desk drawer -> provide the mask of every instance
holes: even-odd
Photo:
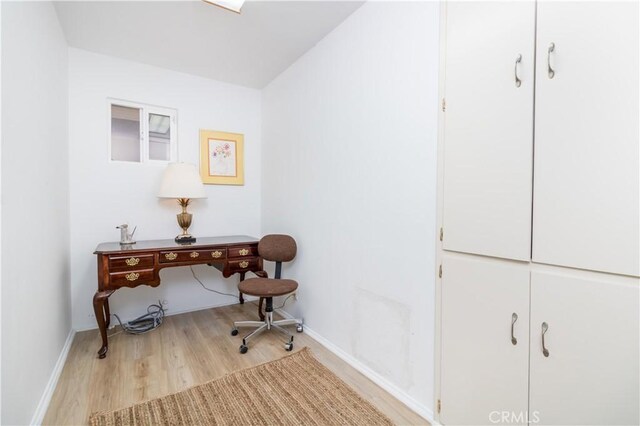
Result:
[[[140,269],[149,268],[153,267],[154,263],[154,256],[151,254],[147,254],[143,255],[130,255],[124,256],[120,255],[116,256],[109,256],[109,266],[110,270],[123,270]]]
[[[119,287],[126,286],[133,287],[142,284],[148,284],[153,283],[155,278],[154,269],[147,269],[143,270],[139,270],[110,273],[110,287]]]
[[[208,261],[226,259],[227,254],[226,249],[222,248],[220,249],[194,250],[185,250],[161,251],[159,255],[159,262],[163,264],[170,263],[197,262],[200,263],[205,263]]]
[[[257,246],[244,246],[240,247],[235,247],[229,248],[228,253],[229,258],[243,257],[252,256],[257,256],[258,254]]]
[[[228,261],[228,268],[231,273],[249,271],[260,269],[260,258],[254,257],[253,258],[234,260]]]
[[[182,251],[176,250],[172,251],[161,251],[159,255],[159,263],[174,263],[191,262],[199,260],[202,255],[202,252],[197,250],[184,250]]]

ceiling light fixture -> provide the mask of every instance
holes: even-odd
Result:
[[[239,14],[243,5],[246,0],[201,0],[210,4],[232,11]]]

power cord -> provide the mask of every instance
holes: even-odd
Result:
[[[193,270],[193,266],[189,266],[192,274],[194,278],[205,290],[216,293],[222,295],[233,297],[236,299],[239,299],[238,295],[221,292],[207,287],[204,284],[197,276],[194,269]],[[290,298],[295,295],[295,293],[291,293],[293,294],[288,295],[280,306],[273,309],[280,309],[284,307],[289,298]]]
[[[156,304],[152,304],[147,309],[147,313],[130,321],[123,323],[117,314],[112,314],[117,320],[121,327],[122,331],[131,334],[137,335],[146,333],[157,328],[162,324],[165,312],[162,302],[160,301]],[[205,290],[222,295],[239,299],[238,295],[221,292],[213,289],[207,288],[201,280],[197,276],[192,266],[189,267],[194,278]],[[284,307],[289,299],[295,295],[294,293],[288,295],[280,306],[273,308],[276,309],[280,309]],[[120,333],[121,331],[111,334],[113,336]]]
[[[147,309],[147,313],[133,320],[123,323],[117,314],[112,314],[117,320],[120,325],[122,330],[127,333],[136,335],[143,334],[155,329],[161,325],[165,314],[165,310],[161,301],[156,304],[152,304]],[[205,290],[222,295],[239,299],[237,295],[230,294],[207,288],[201,280],[197,276],[192,266],[189,267],[194,278]],[[114,336],[122,331],[116,332],[110,336]]]
[[[147,313],[133,320],[123,323],[117,314],[112,314],[118,321],[123,331],[127,333],[137,335],[146,333],[159,327],[162,323],[165,312],[162,304],[159,300],[158,304],[152,304],[147,309]],[[112,334],[114,335],[120,332]]]
[[[194,278],[205,290],[216,293],[222,295],[232,297],[236,299],[239,299],[238,295],[221,292],[207,287],[204,284],[197,276],[194,269],[193,270],[193,266],[189,266],[192,274]]]
[[[291,293],[286,297],[281,305],[273,308],[274,310],[283,308],[288,300],[290,298],[295,296],[295,293]],[[256,306],[259,306],[257,301],[253,301],[255,302],[250,302]]]
[[[273,308],[276,309],[280,309],[284,307],[289,298],[294,297],[296,293],[295,292],[290,294],[284,299],[284,300],[282,304],[280,306]]]

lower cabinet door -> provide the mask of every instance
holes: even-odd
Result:
[[[527,264],[476,257],[451,254],[445,254],[443,258],[441,322],[441,400],[440,423],[447,425],[471,424],[475,425],[496,424],[526,424],[528,403],[529,307],[529,272]]]
[[[582,273],[559,270],[559,272],[532,272],[531,285],[531,312],[530,415],[531,423],[560,425],[581,424],[618,425],[639,423],[639,378],[640,374],[639,331],[639,279],[611,277],[601,274]],[[544,332],[544,348],[542,338]]]

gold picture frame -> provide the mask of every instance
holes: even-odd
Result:
[[[200,130],[200,172],[203,184],[244,185],[244,138],[243,134],[206,130]]]

